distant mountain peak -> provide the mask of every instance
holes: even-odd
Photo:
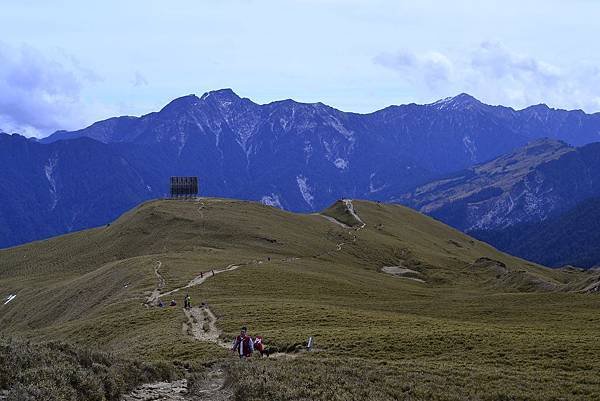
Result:
[[[485,105],[474,97],[466,93],[461,93],[453,97],[448,97],[437,101],[431,104],[433,106],[441,110],[446,109],[471,109],[478,108]]]
[[[453,97],[452,100],[456,102],[472,102],[481,103],[480,101],[471,95],[463,92]]]
[[[200,99],[194,94],[188,94],[190,95],[183,96],[175,99],[170,102],[162,108],[161,112],[171,110],[190,107],[196,105]]]
[[[224,88],[220,89],[211,91],[205,93],[201,96],[201,100],[205,101],[211,99],[215,99],[221,101],[230,101],[242,99],[230,88]]]
[[[542,110],[547,111],[552,109],[545,103],[539,103],[541,104],[532,105],[528,107],[527,107],[523,110]]]

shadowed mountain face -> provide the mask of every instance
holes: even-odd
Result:
[[[0,159],[2,163],[0,178],[2,198],[0,209],[0,245],[8,246],[107,223],[121,214],[124,207],[133,207],[142,200],[158,196],[158,189],[162,183],[162,171],[155,169],[153,165],[142,161],[148,149],[133,145],[105,144],[86,138],[44,145],[17,135],[0,135]],[[161,149],[155,148],[154,158],[161,160]]]
[[[319,103],[305,104],[287,100],[259,105],[227,89],[207,93],[200,97],[192,95],[174,100],[160,111],[140,117],[119,117],[99,122],[79,131],[56,133],[38,142],[4,134],[1,163],[7,170],[0,188],[5,197],[11,197],[15,183],[27,182],[36,176],[38,195],[21,203],[21,198],[2,199],[0,218],[7,222],[0,236],[0,246],[7,246],[106,222],[135,203],[166,194],[169,175],[199,175],[202,194],[253,200],[295,211],[315,211],[342,197],[388,200],[436,178],[494,158],[540,137],[552,137],[577,145],[600,139],[600,114],[588,115],[580,111],[554,110],[542,105],[516,111],[510,108],[486,105],[465,94],[426,105],[394,106],[366,115],[343,112]],[[10,163],[13,157],[28,161],[23,172]],[[59,186],[52,175],[65,174]],[[88,158],[85,146],[96,149]],[[110,194],[110,202],[97,204]],[[31,148],[37,156],[28,160]],[[77,169],[77,174],[69,175],[68,169]],[[39,211],[23,217],[32,208]],[[81,183],[95,181],[106,185]],[[72,141],[87,138],[88,142]]]
[[[550,140],[539,140],[517,151],[451,176],[419,187],[412,192],[401,197],[400,201],[485,241],[506,252],[551,266],[571,264],[583,267],[591,267],[600,263],[600,256],[597,251],[600,241],[596,235],[598,223],[598,200],[600,189],[600,143],[594,143],[578,148],[571,147],[562,142]]]
[[[567,265],[589,268],[600,265],[600,198],[592,198],[581,202],[571,209],[561,214],[553,216],[543,221],[518,224],[501,230],[477,231],[472,232],[476,237],[493,244],[497,247],[511,253],[548,266],[557,267]]]
[[[538,140],[512,153],[445,178],[419,187],[410,193],[401,196],[398,200],[466,232],[500,229],[521,223],[541,221],[551,216],[565,212],[584,200],[600,195],[600,143],[589,144],[580,148],[573,148],[562,142],[550,140]]]

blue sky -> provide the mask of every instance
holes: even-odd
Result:
[[[286,98],[309,102],[320,101],[346,111],[369,112],[393,104],[413,102],[426,103],[465,91],[488,103],[520,107],[543,102],[558,108],[581,108],[588,112],[600,112],[600,53],[598,49],[600,1],[590,0],[451,1],[315,0],[275,1],[229,0],[158,1],[140,0],[89,2],[63,0],[51,1],[0,1],[0,130],[42,136],[59,129],[77,129],[100,119],[123,114],[138,115],[157,110],[173,98],[192,93],[201,94],[209,90],[230,87],[240,95],[261,103]]]

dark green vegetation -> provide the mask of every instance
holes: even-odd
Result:
[[[203,199],[199,202],[161,201],[147,203],[121,217],[114,224],[0,252],[0,297],[15,293],[17,298],[0,308],[1,333],[34,341],[67,339],[81,347],[97,347],[130,359],[198,364],[228,358],[226,351],[213,344],[194,340],[182,328],[185,318],[180,308],[151,308],[142,305],[156,285],[155,266],[165,280],[164,292],[184,285],[201,272],[249,262],[241,268],[209,278],[203,285],[188,288],[194,304],[206,301],[218,318],[217,325],[230,340],[245,323],[253,334],[263,335],[267,344],[280,349],[290,348],[314,335],[316,352],[288,359],[251,361],[231,365],[229,384],[236,400],[435,399],[439,400],[592,399],[600,392],[600,346],[595,338],[600,326],[600,296],[579,292],[600,279],[598,272],[572,269],[552,270],[506,255],[441,223],[400,206],[354,201],[355,211],[367,225],[359,230],[347,229],[318,215],[299,215],[252,203],[219,199]],[[381,272],[383,266],[397,266],[417,272],[423,283]],[[336,218],[348,217],[340,203],[324,212]],[[171,296],[182,304],[184,290]]]
[[[138,362],[117,357],[114,354],[75,347],[61,342],[53,342],[42,344],[11,340],[0,336],[0,389],[11,388],[7,395],[8,400],[34,400],[38,401],[65,400],[118,400],[122,393],[143,382],[159,380],[172,380],[178,373],[172,364],[148,363]]]
[[[593,198],[582,202],[567,212],[537,223],[524,223],[502,230],[497,230],[476,232],[472,234],[485,241],[490,241],[500,248],[509,250],[530,260],[535,260],[550,266],[563,266],[569,264],[576,266],[588,268],[600,265],[600,198]]]

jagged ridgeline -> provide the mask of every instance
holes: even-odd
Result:
[[[0,185],[0,248],[108,223],[140,202],[166,196],[169,176],[178,175],[198,176],[204,195],[253,200],[295,211],[313,212],[327,207],[338,198],[347,197],[388,201],[429,181],[505,154],[535,139],[549,137],[577,146],[598,140],[600,115],[553,109],[540,105],[516,111],[511,108],[487,105],[465,94],[430,104],[392,106],[367,114],[344,112],[320,103],[301,103],[289,99],[260,105],[227,89],[209,92],[201,96],[189,95],[174,100],[160,110],[140,117],[122,116],[100,121],[80,130],[69,132],[61,131],[39,141],[15,135],[0,134],[0,159],[4,168]]]
[[[503,253],[441,223],[402,206],[343,199],[317,214],[296,214],[257,203],[201,197],[193,201],[151,201],[131,210],[109,225],[0,251],[0,296],[11,301],[0,304],[0,332],[7,337],[26,337],[35,343],[59,340],[74,343],[77,350],[91,348],[118,355],[119,359],[91,359],[108,369],[123,360],[173,367],[157,375],[138,376],[130,382],[160,380],[164,374],[180,380],[160,390],[185,391],[223,400],[230,396],[237,400],[358,399],[381,400],[418,399],[593,399],[600,391],[597,332],[600,327],[600,297],[590,292],[599,281],[598,272],[573,269],[548,269]],[[244,324],[252,334],[261,336],[273,352],[272,357],[237,363],[226,348]],[[18,387],[24,395],[37,392],[33,365],[0,382],[3,389]],[[314,351],[304,352],[307,338],[314,337]],[[183,311],[184,296],[189,295],[193,308]],[[128,386],[120,386],[118,392],[128,393]],[[153,392],[147,388],[128,395]]]

